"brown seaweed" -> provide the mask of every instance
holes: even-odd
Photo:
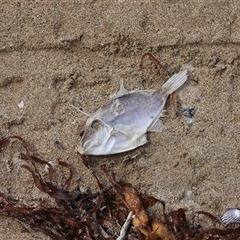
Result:
[[[134,215],[132,223],[133,227],[128,230],[128,239],[144,239],[155,240],[159,239],[170,240],[200,240],[204,239],[219,240],[227,240],[240,239],[240,228],[239,223],[235,223],[224,226],[219,219],[211,213],[200,211],[195,214],[202,214],[220,227],[213,227],[203,228],[200,223],[194,224],[187,220],[184,209],[180,209],[174,210],[167,214],[164,202],[151,196],[143,195],[129,183],[116,180],[116,175],[109,173],[105,166],[101,166],[102,171],[111,184],[105,187],[100,181],[96,173],[92,172],[100,191],[93,193],[90,191],[85,192],[73,191],[68,190],[71,184],[73,177],[73,172],[69,164],[59,159],[58,160],[59,167],[63,167],[69,169],[69,176],[62,185],[54,183],[54,171],[52,165],[46,161],[39,158],[30,153],[30,147],[28,143],[19,136],[11,136],[0,140],[0,148],[7,144],[13,139],[19,140],[25,152],[21,154],[21,158],[27,162],[21,166],[30,172],[37,188],[56,200],[56,206],[41,205],[35,208],[24,206],[20,206],[8,198],[4,193],[0,193],[0,214],[16,219],[26,224],[35,231],[39,231],[53,239],[116,239],[120,230],[128,215],[129,211],[133,211]],[[151,217],[148,212],[148,208],[160,202],[162,210],[162,217],[156,218]],[[48,180],[44,179],[38,169],[38,165],[48,165]],[[85,166],[89,168],[87,156],[82,156]]]
[[[14,202],[9,199],[4,193],[0,193],[0,213],[16,219],[29,225],[33,230],[42,232],[53,239],[84,239],[96,239],[103,235],[114,239],[117,232],[121,230],[118,223],[122,224],[128,212],[127,207],[122,202],[121,197],[115,192],[115,186],[103,187],[95,173],[93,174],[101,191],[93,193],[89,191],[87,193],[75,192],[71,192],[67,191],[71,183],[74,174],[67,163],[58,159],[59,166],[69,169],[70,174],[62,186],[58,186],[53,183],[53,168],[50,163],[35,156],[30,154],[27,143],[21,137],[13,136],[0,140],[0,147],[10,142],[11,139],[18,139],[26,153],[21,153],[21,158],[27,162],[21,166],[30,172],[37,188],[51,197],[55,198],[57,206],[40,206],[37,208],[31,208],[24,206],[16,206]],[[37,165],[46,165],[48,166],[48,180],[43,179]],[[116,188],[121,188],[125,184],[122,182],[116,182]]]

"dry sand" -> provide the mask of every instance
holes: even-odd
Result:
[[[164,82],[154,64],[147,61],[146,68],[138,72],[141,55],[145,52],[150,52],[160,59],[165,68],[172,74],[182,69],[187,69],[189,73],[189,80],[178,92],[179,109],[177,115],[169,100],[166,107],[168,117],[163,119],[166,129],[161,133],[148,133],[149,144],[128,153],[104,157],[93,157],[90,164],[91,168],[98,171],[100,165],[105,164],[110,171],[116,172],[118,178],[131,183],[143,192],[166,201],[168,210],[184,207],[190,215],[197,210],[209,211],[219,217],[228,207],[239,207],[240,161],[239,134],[240,130],[239,111],[240,89],[239,85],[240,71],[240,4],[235,1],[168,1],[89,1],[85,3],[29,1],[18,3],[2,2],[0,9],[0,26],[1,30],[0,47],[0,138],[11,135],[20,135],[35,147],[35,153],[44,159],[54,161],[61,158],[71,164],[74,171],[74,182],[72,189],[79,187],[97,189],[96,183],[91,174],[83,165],[76,150],[80,139],[79,134],[84,127],[87,118],[69,106],[73,104],[87,112],[93,112],[108,101],[110,96],[118,91],[120,79],[124,79],[126,89],[158,89]],[[24,169],[20,169],[21,161],[18,154],[23,150],[15,140],[10,146],[2,150],[0,164],[1,168],[0,191],[21,203],[31,206],[37,206],[41,202],[52,201],[34,186],[31,175]],[[15,221],[1,216],[0,227],[0,239],[47,239],[43,234],[31,232],[22,233],[22,226]],[[194,121],[191,125],[187,123],[187,118],[179,113],[183,108],[194,106],[196,110]],[[189,201],[184,195],[184,191],[192,191],[193,197]],[[59,179],[63,181],[67,174],[59,168]],[[53,142],[59,141],[64,149],[59,149]],[[21,101],[25,103],[21,109],[18,105]]]

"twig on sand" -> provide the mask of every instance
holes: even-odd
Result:
[[[119,240],[124,240],[128,229],[131,223],[133,215],[134,214],[133,211],[130,211],[126,220],[121,229],[120,234],[120,236],[116,239]]]

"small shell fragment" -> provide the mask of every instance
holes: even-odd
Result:
[[[221,221],[225,224],[228,224],[234,222],[239,222],[240,224],[240,209],[235,208],[231,208],[233,209],[230,209],[224,213],[221,217]]]
[[[22,100],[18,103],[18,106],[21,110],[24,106],[24,101]]]
[[[193,192],[190,190],[185,190],[183,193],[183,199],[188,201],[193,200]]]
[[[49,166],[46,164],[44,168],[45,173],[46,172],[49,172]],[[48,163],[52,165],[53,169],[54,167],[54,163],[52,161],[48,161]]]

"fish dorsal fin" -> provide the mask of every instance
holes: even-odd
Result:
[[[118,92],[117,93],[117,94],[111,96],[111,98],[115,98],[120,97],[129,93],[129,91],[125,89],[124,84],[124,82],[122,78],[120,81],[120,87]]]
[[[70,104],[70,106],[77,110],[81,113],[88,117],[89,117],[92,115],[81,110],[73,105]]]
[[[117,94],[118,95],[124,95],[128,93],[129,92],[125,89],[124,85],[124,81],[125,80],[121,79],[120,84],[120,88]]]

